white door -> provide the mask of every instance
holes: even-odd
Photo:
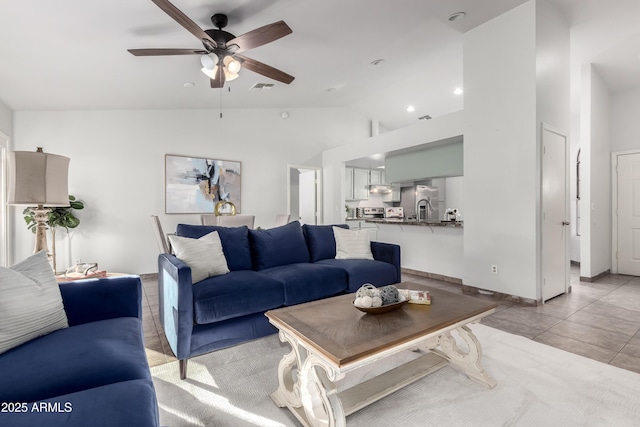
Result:
[[[618,274],[640,276],[640,154],[618,155],[617,180],[618,194],[617,198],[618,224],[618,245],[617,249],[618,265]]]
[[[6,201],[7,181],[7,156],[9,137],[0,131],[0,266],[9,266],[8,247],[8,218]]]
[[[542,161],[542,290],[542,299],[546,300],[567,292],[569,264],[568,249],[568,219],[569,215],[567,193],[567,141],[565,136],[543,126],[542,133],[543,152]]]
[[[316,180],[316,170],[308,170],[300,169],[299,182],[299,209],[300,223],[303,224],[317,225],[316,216],[317,209],[316,208],[317,193]]]

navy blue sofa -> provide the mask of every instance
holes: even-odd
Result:
[[[181,378],[186,378],[188,358],[278,332],[264,315],[265,311],[355,291],[365,283],[382,286],[400,282],[400,246],[378,242],[370,243],[374,260],[348,259],[336,259],[335,239],[331,225],[317,226],[301,225],[296,221],[286,225],[266,230],[251,230],[246,227],[224,227],[178,224],[176,234],[184,237],[199,238],[213,231],[218,231],[230,272],[221,276],[211,277],[192,285],[190,267],[172,254],[159,254],[159,276],[160,318],[171,349],[180,361]]]
[[[61,329],[23,344],[0,355],[0,426],[27,426],[104,427],[109,426],[152,427],[159,426],[158,407],[144,348],[141,318],[142,285],[139,276],[125,276],[100,279],[91,279],[59,284],[70,328]]]

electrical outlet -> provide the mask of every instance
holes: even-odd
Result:
[[[491,273],[495,275],[499,274],[498,273],[498,266],[496,265],[492,265],[491,268]]]

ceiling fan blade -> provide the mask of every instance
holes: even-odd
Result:
[[[212,43],[214,47],[217,46],[216,42],[203,30],[194,22],[167,0],[151,0],[166,13],[183,27],[190,32],[200,40],[206,39]]]
[[[127,49],[131,54],[135,56],[159,56],[174,55],[207,54],[208,52],[204,50],[186,49],[164,48],[151,48],[149,49]]]
[[[225,80],[225,75],[223,71],[222,67],[219,66],[217,70],[216,77],[215,79],[210,79],[210,82],[211,88],[221,88],[224,86]]]
[[[280,21],[261,27],[239,36],[227,42],[227,46],[235,44],[239,46],[235,53],[238,53],[264,45],[292,33],[292,29],[283,21]]]
[[[286,84],[289,84],[296,78],[284,72],[258,61],[247,57],[242,55],[233,55],[241,61],[243,67],[249,70],[259,74],[263,75],[272,79]]]

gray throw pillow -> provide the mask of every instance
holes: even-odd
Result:
[[[374,259],[371,251],[370,232],[367,230],[348,230],[338,227],[332,226],[336,243],[336,259],[367,259],[372,260]]]
[[[207,278],[228,273],[229,269],[224,255],[220,238],[218,232],[214,231],[197,239],[190,238],[173,235],[169,235],[170,242],[177,258],[186,263],[191,269],[192,283],[197,283]]]
[[[0,354],[40,336],[48,334],[59,329],[69,327],[58,284],[45,252],[41,251],[18,263],[9,268],[0,267]]]

